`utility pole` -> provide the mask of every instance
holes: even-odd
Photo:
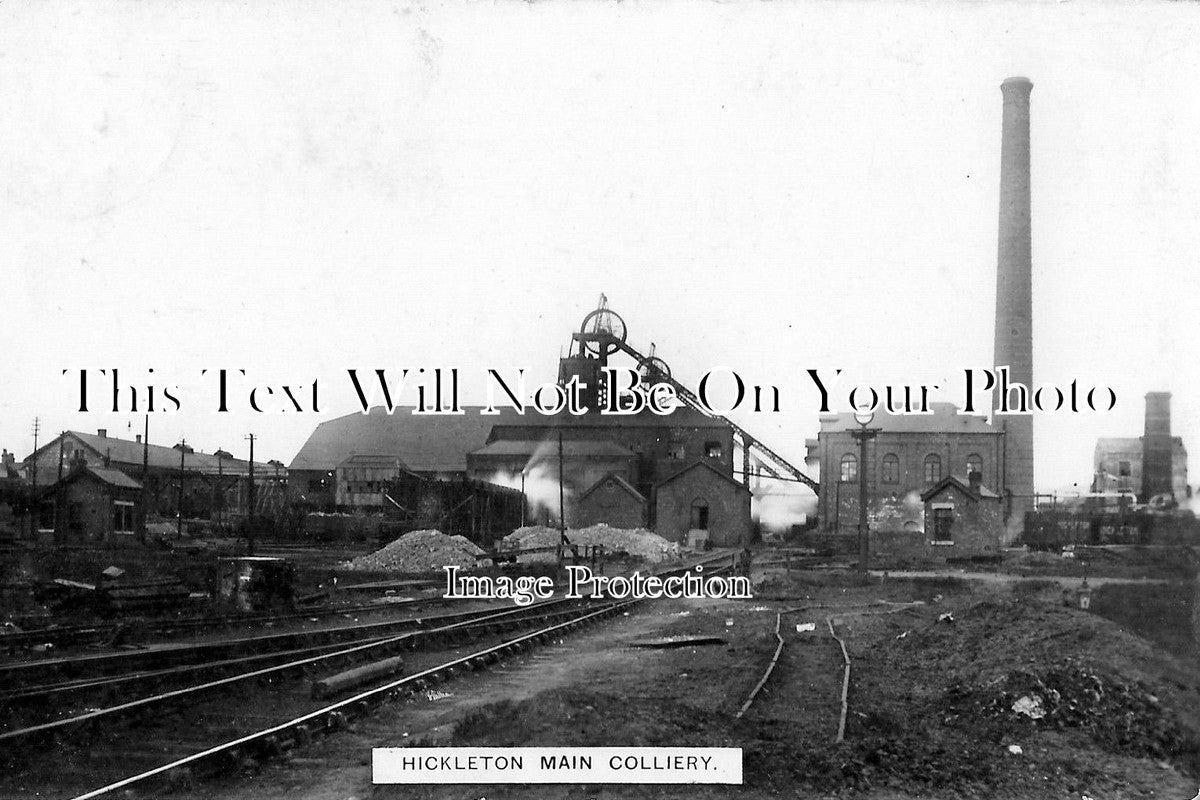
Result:
[[[33,449],[31,477],[32,482],[30,496],[30,533],[31,539],[36,539],[37,535],[38,519],[40,512],[40,504],[38,500],[38,485],[37,481],[38,473],[38,438],[40,427],[40,419],[35,416],[32,429],[34,444]]]
[[[526,474],[524,469],[522,469],[521,476],[521,493],[522,497],[521,514],[521,527],[525,527],[526,523],[526,506],[527,504],[525,494],[525,488]]]
[[[858,571],[865,576],[868,570],[869,552],[868,492],[867,485],[867,443],[875,437],[881,429],[867,427],[873,419],[874,413],[864,414],[856,412],[854,417],[860,429],[847,429],[852,437],[859,442],[860,455],[858,468],[859,486],[859,556]]]
[[[567,544],[565,518],[565,498],[564,475],[563,438],[561,428],[558,432],[559,489],[560,511],[560,540],[558,548],[558,560],[561,565],[564,553],[564,549]]]
[[[180,467],[177,500],[177,534],[181,539],[183,526],[183,517],[182,513],[183,507],[184,483],[185,478],[184,467],[184,461],[186,450],[186,439],[181,438],[180,443]]]
[[[146,540],[147,526],[146,528],[147,508],[148,480],[148,424],[149,416],[147,412],[145,416],[144,425],[141,482],[142,486],[141,497],[141,519],[139,528],[141,541],[144,544]]]
[[[248,555],[253,555],[255,550],[254,541],[255,490],[254,475],[254,447],[255,435],[251,433],[246,436],[250,443],[250,448],[248,474],[249,483],[247,492],[248,504],[247,528],[248,540]]]
[[[59,531],[61,522],[60,517],[60,510],[62,502],[62,489],[63,467],[65,439],[65,431],[60,433],[55,502],[54,515],[54,527],[56,539],[59,535]]]

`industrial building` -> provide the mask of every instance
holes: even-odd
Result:
[[[491,530],[501,522],[487,513],[486,486],[502,486],[527,496],[526,521],[547,523],[562,518],[569,527],[580,527],[602,522],[615,526],[649,526],[673,541],[683,541],[693,529],[715,542],[737,544],[748,540],[752,531],[749,483],[751,474],[786,477],[817,489],[816,483],[734,423],[705,409],[689,389],[673,379],[663,359],[642,355],[627,344],[625,324],[602,297],[598,308],[587,315],[567,354],[559,360],[559,384],[578,378],[585,387],[583,401],[588,413],[522,414],[507,408],[485,416],[478,407],[466,407],[457,415],[414,415],[408,407],[351,414],[320,424],[289,466],[291,499],[315,511],[372,511],[401,516],[420,503],[419,494],[452,485],[476,487],[459,500],[478,509],[464,533],[480,540],[504,531]],[[621,415],[599,413],[605,402],[602,372],[617,353],[630,357],[645,379],[670,383],[684,402],[664,416],[649,410]],[[410,499],[406,504],[396,495],[405,492]]]
[[[817,447],[823,491],[819,494],[818,511],[823,530],[849,535],[856,534],[859,520],[859,477],[867,482],[868,518],[872,531],[924,531],[926,514],[920,496],[952,475],[967,483],[971,475],[978,476],[977,484],[1002,497],[1006,490],[1005,433],[979,416],[960,414],[952,403],[932,403],[930,415],[878,415],[870,424],[880,430],[868,443],[866,464],[860,464],[861,449],[851,432],[860,427],[851,413],[821,416]]]
[[[819,463],[823,486],[818,507],[821,530],[832,534],[856,535],[859,523],[859,481],[865,481],[868,500],[867,519],[873,538],[901,537],[908,552],[934,543],[926,497],[931,493],[953,490],[990,508],[993,494],[1000,502],[998,519],[976,514],[960,523],[978,532],[980,521],[990,528],[969,547],[955,547],[980,554],[993,551],[1002,539],[1019,535],[1025,514],[1034,508],[1033,431],[1032,415],[997,415],[991,423],[981,417],[960,414],[952,404],[934,404],[930,415],[876,415],[871,424],[875,438],[869,438],[864,463],[858,442],[850,432],[859,428],[852,413],[822,417],[817,441],[810,445],[809,459]],[[1033,387],[1030,131],[1030,96],[1033,84],[1026,78],[1009,78],[1001,84],[1003,103],[994,346],[995,366],[1008,366],[1011,380]],[[943,507],[938,524],[958,525]]]
[[[48,530],[53,528],[55,493],[43,491],[83,466],[122,473],[143,487],[144,515],[174,518],[181,510],[183,517],[233,522],[248,515],[252,494],[257,514],[282,502],[286,471],[280,462],[254,462],[254,493],[250,488],[251,471],[249,463],[221,450],[211,454],[198,452],[183,443],[171,447],[146,443],[141,434],[130,440],[110,436],[105,428],[93,434],[68,430],[40,447],[22,462],[22,471],[29,486],[39,491],[40,505],[38,527]]]
[[[1092,491],[1098,493],[1134,493],[1140,503],[1171,506],[1181,504],[1191,497],[1187,468],[1187,452],[1181,437],[1171,436],[1170,402],[1171,394],[1167,392],[1150,392],[1145,395],[1145,424],[1143,437],[1097,439],[1094,457],[1094,476]]]

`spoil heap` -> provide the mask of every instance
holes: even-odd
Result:
[[[444,566],[474,567],[477,563],[476,556],[484,551],[463,536],[448,536],[436,530],[421,530],[407,533],[375,552],[361,556],[343,564],[344,568],[357,571],[414,572],[440,571]]]
[[[601,545],[608,554],[622,553],[654,563],[677,559],[681,553],[679,546],[646,529],[618,529],[602,523],[587,528],[567,530],[566,535],[571,545],[579,547]],[[500,548],[508,550],[521,550],[535,548],[555,548],[559,541],[560,533],[558,529],[539,526],[519,528],[503,539]],[[555,560],[555,552],[528,553],[518,558],[523,563]]]

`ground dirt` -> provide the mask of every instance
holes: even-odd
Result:
[[[204,785],[195,797],[325,800],[566,798],[707,797],[922,798],[1192,798],[1200,785],[1200,683],[1195,661],[1180,659],[1119,624],[1058,602],[1058,587],[998,586],[945,577],[885,580],[795,573],[760,580],[755,601],[659,601],[489,670],[463,677],[434,692],[388,706],[345,733],[332,736],[256,773]],[[370,747],[412,744],[487,746],[614,745],[731,746],[744,748],[744,786],[371,786]],[[843,656],[828,628],[829,621],[847,646],[853,666],[844,743],[837,743]],[[633,648],[630,643],[649,637],[689,634],[724,639],[721,644],[665,649]],[[774,673],[741,720],[736,716],[774,653],[776,616],[780,611],[785,648]],[[1036,720],[1012,710],[1021,698],[1035,698],[1043,716]],[[817,630],[796,630],[811,621]]]

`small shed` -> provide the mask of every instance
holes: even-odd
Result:
[[[648,500],[620,475],[611,471],[585,491],[577,500],[575,517],[571,524],[575,527],[587,527],[603,522],[615,528],[641,528],[647,524]]]
[[[925,542],[929,556],[936,559],[993,556],[1000,553],[1003,527],[1002,499],[997,493],[982,485],[980,473],[973,473],[966,479],[956,475],[948,475],[921,495],[925,513]]]
[[[696,530],[708,531],[708,541],[717,546],[727,547],[742,546],[749,543],[752,531],[751,510],[751,492],[747,487],[705,461],[696,461],[655,486],[655,529],[658,534],[672,542],[687,542],[689,531]]]
[[[132,536],[136,533],[141,512],[142,484],[119,470],[106,467],[95,467],[84,464],[74,469],[59,482],[45,489],[43,497],[61,503],[58,518],[60,535],[79,541],[109,541],[118,536]]]

